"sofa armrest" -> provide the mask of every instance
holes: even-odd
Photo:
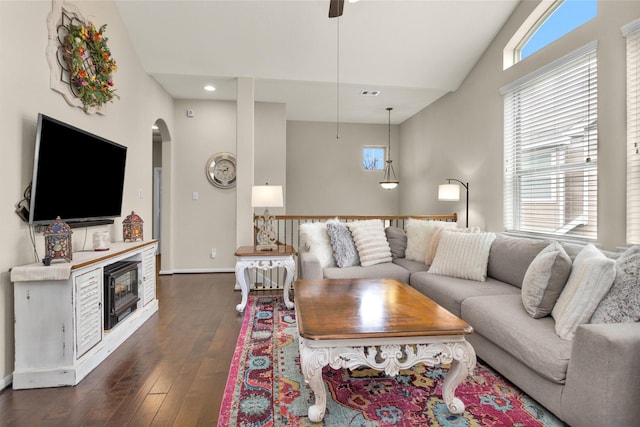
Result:
[[[620,324],[588,324],[580,326],[575,334],[568,370],[562,405],[563,409],[563,419],[572,426],[621,426],[636,425],[640,417],[640,406],[638,402],[640,391],[640,323],[622,323]]]
[[[299,279],[323,279],[324,277],[323,271],[320,262],[318,258],[308,250],[300,249],[298,254],[299,268]]]

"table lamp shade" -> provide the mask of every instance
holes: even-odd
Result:
[[[252,207],[284,207],[282,186],[278,185],[258,185],[252,187]]]

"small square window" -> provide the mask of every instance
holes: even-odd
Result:
[[[363,170],[384,170],[385,158],[385,146],[364,146],[363,149]]]

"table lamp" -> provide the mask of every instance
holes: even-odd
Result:
[[[257,242],[256,249],[263,251],[277,250],[276,235],[273,229],[273,221],[274,217],[270,213],[268,207],[283,207],[283,195],[282,186],[276,185],[271,185],[267,184],[252,187],[252,208],[261,207],[265,208],[263,215],[257,219],[257,226],[259,230],[256,237]]]

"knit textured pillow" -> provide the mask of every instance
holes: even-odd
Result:
[[[592,244],[588,244],[579,252],[574,261],[570,276],[552,311],[552,316],[555,321],[555,332],[563,339],[570,340],[574,337],[576,329],[582,324],[587,323],[591,318],[598,304],[608,292],[612,285],[615,278],[615,261],[607,257]]]
[[[349,222],[348,225],[354,240],[358,253],[361,266],[369,266],[381,263],[393,261],[390,247],[386,237],[384,226],[382,220],[364,220],[360,221]]]
[[[592,323],[618,323],[635,322],[640,320],[640,245],[634,245],[625,251],[616,261],[616,274],[614,282],[608,293],[599,304],[594,313],[590,321]]]
[[[346,224],[336,220],[327,221],[327,230],[333,251],[333,256],[337,266],[341,268],[360,265],[360,263],[357,249],[351,233]]]
[[[486,279],[488,259],[491,245],[496,238],[495,233],[485,232],[458,232],[446,230],[442,233],[433,262],[428,271],[431,273],[453,277],[484,282]]]

